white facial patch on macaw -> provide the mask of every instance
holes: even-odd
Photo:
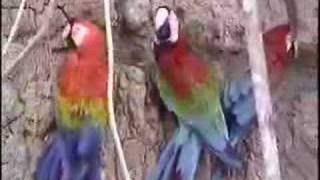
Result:
[[[165,8],[159,8],[157,11],[154,22],[155,23],[155,27],[157,31],[163,24],[164,24],[167,19],[169,15],[169,13],[167,9]]]
[[[75,23],[72,27],[72,29],[71,36],[76,46],[80,46],[83,42],[85,38],[89,31],[89,29],[85,26],[81,24],[77,23]]]
[[[179,26],[179,22],[177,17],[173,10],[168,11],[168,9],[164,8],[159,8],[155,17],[155,26],[156,30],[159,30],[160,27],[164,25],[164,24],[168,19],[170,30],[170,35],[168,39],[167,40],[171,42],[175,42],[178,40]],[[156,36],[154,41],[155,41],[158,45],[159,41]]]
[[[170,14],[168,18],[170,28],[171,32],[169,39],[170,42],[176,42],[178,40],[179,26],[179,22],[177,17],[175,13],[171,10]]]

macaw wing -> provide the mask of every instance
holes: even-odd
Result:
[[[252,81],[249,73],[246,73],[244,76],[238,79],[231,80],[226,82],[221,96],[221,102],[223,110],[226,120],[230,137],[231,144],[234,146],[248,131],[256,118],[255,100]]]
[[[159,88],[161,97],[168,108],[176,114],[179,120],[180,124],[187,126],[199,137],[201,143],[205,145],[211,152],[219,156],[227,164],[234,167],[239,167],[241,163],[236,154],[229,144],[228,131],[227,126],[221,106],[220,97],[219,84],[217,80],[213,78],[202,84],[194,84],[191,94],[189,96],[181,98],[172,88],[167,81],[160,79]]]

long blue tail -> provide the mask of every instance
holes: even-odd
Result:
[[[102,164],[100,155],[100,151],[103,143],[103,134],[101,128],[87,127],[79,131],[59,130],[52,142],[43,153],[39,160],[37,169],[35,175],[35,180],[101,180],[101,170]]]
[[[193,180],[195,177],[199,159],[201,151],[201,145],[197,136],[193,133],[191,131],[187,126],[181,125],[176,131],[173,137],[160,156],[160,159],[156,168],[156,169],[148,179],[155,180]]]

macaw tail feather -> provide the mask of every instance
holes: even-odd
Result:
[[[39,160],[38,166],[36,172],[36,178],[34,179],[41,180],[56,180],[60,179],[60,175],[62,174],[61,167],[62,166],[60,149],[59,148],[60,144],[59,146],[60,141],[58,136],[55,136],[52,141],[42,154],[42,155]]]
[[[215,149],[214,149],[212,145],[208,144],[207,145],[207,149],[212,153],[210,154],[218,156],[221,161],[227,166],[231,168],[235,168],[239,169],[242,167],[242,163],[243,163],[241,159],[235,150],[230,144],[226,144],[226,145],[223,151],[218,151]]]
[[[205,148],[209,150],[210,154],[213,155],[218,156],[219,159],[230,168],[241,168],[242,166],[242,161],[238,154],[235,150],[231,145],[227,137],[222,134],[217,133],[217,130],[212,127],[212,123],[210,121],[204,120],[194,119],[196,120],[190,120],[188,123],[188,128],[189,126],[191,130],[192,128],[192,133],[196,135],[201,143]]]
[[[147,179],[156,180],[194,180],[195,176],[201,151],[201,145],[197,136],[193,133],[191,131],[188,127],[181,125],[179,129],[177,129],[173,137],[167,146],[161,154],[158,165],[155,171],[151,174],[152,177]]]
[[[101,170],[102,164],[100,154],[102,146],[103,133],[100,129],[92,127],[86,127],[79,131],[61,130],[57,133],[53,140],[47,148],[43,153],[39,161],[35,176],[35,179],[40,180],[101,180]]]

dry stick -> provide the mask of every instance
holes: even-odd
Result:
[[[40,29],[36,34],[35,36],[34,36],[29,40],[27,45],[17,57],[18,58],[14,59],[12,64],[8,67],[6,69],[3,73],[1,78],[5,78],[17,63],[24,57],[38,40],[42,38],[42,37],[47,31],[49,27],[50,20],[53,14],[55,5],[55,0],[51,0],[46,14],[43,19],[43,23]]]
[[[268,83],[265,54],[263,46],[262,35],[260,28],[259,18],[257,12],[257,0],[244,0],[243,6],[246,13],[248,13],[247,35],[248,45],[249,60],[251,68],[251,73],[254,86],[255,97],[256,101],[256,107],[258,115],[258,120],[259,130],[261,138],[263,151],[263,155],[265,168],[264,180],[281,180],[281,175],[279,165],[278,151],[277,146],[274,128],[272,126],[271,121],[272,111],[272,107]]]
[[[122,147],[118,133],[117,128],[115,121],[113,105],[113,71],[114,57],[113,52],[112,31],[111,27],[110,6],[110,0],[104,0],[105,19],[106,33],[106,37],[108,48],[108,62],[109,66],[108,83],[108,100],[109,120],[110,128],[113,134],[120,162],[121,167],[122,167],[124,178],[125,180],[129,180],[131,179],[129,174],[124,155]]]
[[[17,14],[17,16],[13,25],[10,31],[10,32],[7,43],[5,45],[2,52],[2,56],[4,56],[7,52],[7,50],[13,39],[14,35],[15,35],[18,28],[18,26],[22,16],[24,5],[25,7],[26,0],[21,0],[21,1]]]

